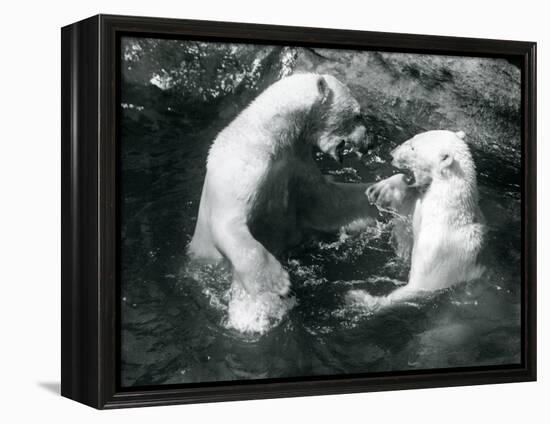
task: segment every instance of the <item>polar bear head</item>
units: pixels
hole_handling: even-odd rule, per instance
[[[310,73],[297,73],[281,79],[266,89],[241,115],[241,119],[234,121],[233,127],[245,127],[248,131],[252,127],[259,127],[260,132],[272,139],[274,148],[288,147],[295,148],[297,143],[304,143],[309,146],[317,146],[320,150],[341,162],[346,148],[353,150],[360,156],[369,149],[365,118],[361,111],[360,105],[347,86],[331,75]],[[253,140],[265,140],[253,133]]]
[[[312,134],[319,149],[341,163],[346,147],[355,152],[360,156],[368,151],[369,145],[369,140],[367,136],[366,123],[358,101],[353,97],[349,88],[331,75],[316,75],[316,82],[319,99],[314,110],[319,123],[316,134]]]
[[[393,160],[392,164],[397,168],[412,172],[417,186],[427,186],[435,180],[444,180],[456,177],[464,181],[475,182],[475,166],[468,146],[464,140],[465,135],[463,131],[454,132],[445,130],[433,130],[416,135],[399,146],[391,152]]]

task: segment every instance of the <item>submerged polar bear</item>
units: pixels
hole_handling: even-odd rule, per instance
[[[393,223],[393,238],[397,245],[398,254],[411,259],[411,265],[408,284],[383,297],[374,297],[362,291],[352,291],[352,298],[372,309],[378,309],[399,301],[410,299],[423,293],[450,287],[458,283],[480,278],[484,268],[476,263],[482,246],[485,232],[482,214],[478,206],[478,194],[475,165],[468,147],[464,140],[464,133],[438,130],[418,134],[392,151],[393,165],[399,169],[412,171],[416,183],[410,187],[404,174],[397,174],[368,188],[367,195],[373,203],[393,210],[396,214]]]
[[[227,259],[231,265],[233,278],[232,297],[229,307],[230,325],[242,331],[262,331],[269,316],[279,314],[280,310],[272,307],[279,297],[288,293],[290,283],[288,274],[275,256],[290,245],[298,243],[308,231],[334,231],[356,219],[377,215],[378,211],[363,194],[368,185],[335,183],[328,180],[322,175],[313,158],[314,145],[341,163],[346,145],[361,155],[369,148],[366,129],[359,105],[346,86],[330,75],[297,74],[278,81],[269,87],[217,136],[210,150],[195,231],[188,248],[191,258],[199,261],[218,262]],[[247,303],[234,306],[239,298]]]

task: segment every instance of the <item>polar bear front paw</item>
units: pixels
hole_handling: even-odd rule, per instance
[[[390,207],[395,208],[395,206],[402,202],[405,196],[408,187],[405,175],[403,174],[398,174],[383,180],[368,187],[365,193],[371,203],[381,207]]]

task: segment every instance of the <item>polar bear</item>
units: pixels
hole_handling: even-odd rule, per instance
[[[322,175],[313,158],[314,145],[341,163],[345,149],[354,150],[360,156],[367,151],[369,144],[364,120],[359,104],[346,86],[332,76],[307,73],[289,76],[268,87],[217,136],[210,149],[207,160],[207,171],[202,191],[196,227],[188,249],[191,259],[215,263],[227,259],[232,267],[233,284],[244,288],[247,294],[253,297],[264,292],[284,295],[288,293],[290,283],[288,274],[275,256],[288,246],[297,243],[310,231],[335,231],[345,224],[362,217],[377,216],[378,212],[363,193],[368,185],[335,183],[327,179]]]
[[[480,277],[485,269],[476,262],[483,244],[485,229],[483,217],[478,205],[478,194],[475,165],[462,131],[457,132],[438,130],[421,133],[397,147],[392,153],[394,167],[411,172],[414,177],[414,185],[409,185],[405,174],[397,174],[368,188],[366,194],[373,203],[392,210],[395,214],[393,221],[393,238],[397,245],[397,254],[410,258],[411,265],[408,284],[383,297],[374,297],[360,291],[353,292],[351,297],[375,309],[412,298],[427,292],[450,287],[458,283],[472,280]]]

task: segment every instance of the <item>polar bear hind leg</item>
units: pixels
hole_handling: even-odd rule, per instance
[[[205,202],[206,190],[206,185],[202,192],[196,226],[192,239],[188,246],[188,254],[195,262],[200,263],[216,264],[221,262],[223,260],[223,256],[216,247],[213,239],[208,220],[207,202]]]
[[[246,223],[242,218],[236,217],[231,218],[225,217],[223,221],[216,222],[213,226],[213,234],[223,255],[232,263],[234,274],[234,281],[240,284],[252,295],[267,291],[283,295],[287,294],[290,286],[290,282],[288,274],[274,256],[265,249],[251,234]]]

